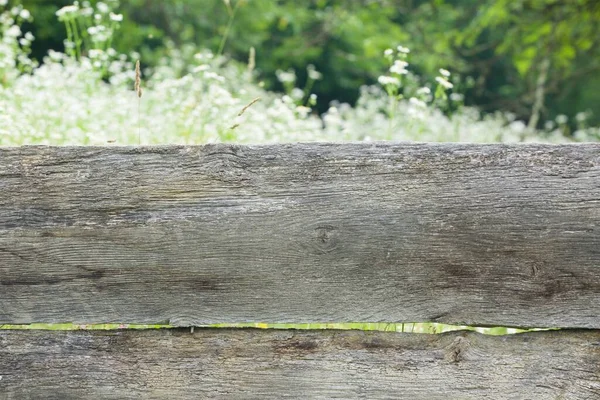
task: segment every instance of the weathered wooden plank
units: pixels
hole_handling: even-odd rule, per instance
[[[29,147],[0,149],[0,323],[63,322],[92,323],[114,322],[145,323],[167,322],[180,326],[225,322],[261,321],[266,322],[399,322],[430,321],[475,325],[600,328],[600,144],[554,146],[544,145],[517,145],[405,144],[376,143],[372,144],[304,144],[261,146],[211,145],[202,147],[106,148],[81,147],[69,148]]]
[[[600,331],[551,331],[495,337],[463,332],[438,335],[348,331],[316,331],[196,330],[192,335],[189,330],[140,331],[0,331],[0,391],[2,399],[139,399],[199,399],[216,398],[239,399],[290,398],[319,399],[583,399],[600,398]]]

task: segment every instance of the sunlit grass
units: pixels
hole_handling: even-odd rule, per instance
[[[34,323],[32,324],[8,324],[0,325],[0,330],[53,330],[62,331],[85,330],[107,330],[130,329],[159,329],[174,328],[169,325],[153,325],[131,324],[82,324],[62,323],[56,324]]]
[[[276,323],[224,323],[198,326],[198,328],[242,328],[275,329],[320,330],[326,329],[343,330],[381,331],[392,332],[417,333],[434,334],[460,330],[476,331],[488,335],[502,335],[526,332],[530,330],[501,327],[474,327],[433,323],[406,323],[402,324],[390,323],[310,323],[298,324]],[[169,325],[113,324],[74,324],[70,323],[56,324],[47,324],[38,323],[25,325],[14,325],[8,324],[0,325],[0,330],[45,330],[64,331],[87,330],[115,330],[132,329],[136,330],[151,329],[172,329],[177,327]]]

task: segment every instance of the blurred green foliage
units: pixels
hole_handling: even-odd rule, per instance
[[[307,65],[312,64],[325,76],[312,89],[319,97],[319,109],[324,110],[332,100],[352,102],[357,98],[360,85],[374,82],[387,68],[382,53],[386,48],[402,45],[415,50],[415,56],[410,55],[411,68],[419,75],[431,80],[441,66],[462,77],[455,85],[455,90],[465,94],[465,104],[478,106],[485,111],[509,111],[527,122],[538,108],[542,121],[563,114],[573,117],[576,113],[591,110],[594,114],[593,125],[600,122],[600,0],[309,0],[301,2],[290,0],[230,0],[233,6],[240,2],[224,51],[226,55],[239,60],[247,60],[250,47],[256,47],[256,68],[268,88],[283,89],[276,77],[276,70],[296,69],[300,87],[307,78]],[[217,53],[230,18],[225,0],[122,0],[118,9],[125,17],[114,45],[119,52],[140,52],[146,65],[156,64],[174,49],[187,49],[190,57],[200,48],[207,48]],[[33,55],[39,59],[50,49],[60,49],[66,32],[53,14],[61,7],[70,4],[71,0],[14,0],[29,9],[35,18],[32,30],[37,39],[33,46]]]

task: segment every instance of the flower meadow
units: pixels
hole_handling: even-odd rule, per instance
[[[249,50],[249,63],[242,64],[211,52],[194,48],[174,49],[154,68],[148,69],[141,63],[143,95],[140,99],[134,90],[136,53],[119,54],[109,45],[123,17],[115,12],[113,3],[98,2],[93,8],[88,2],[76,3],[57,11],[57,19],[66,25],[65,52],[51,51],[39,65],[28,56],[34,37],[30,32],[23,32],[21,25],[34,17],[20,6],[8,8],[6,0],[0,0],[0,145],[8,146],[32,144],[59,145],[100,145],[197,144],[215,142],[261,143],[284,142],[385,140],[435,142],[550,142],[597,141],[600,137],[600,129],[585,126],[586,114],[578,114],[576,132],[569,132],[565,115],[546,123],[545,130],[533,131],[509,114],[482,115],[476,108],[462,106],[460,93],[453,93],[453,77],[450,71],[442,69],[435,82],[424,82],[410,71],[410,50],[401,45],[382,54],[390,61],[390,69],[379,78],[379,85],[358,88],[360,97],[356,105],[332,103],[324,114],[318,115],[312,110],[318,99],[309,92],[312,87],[327,79],[312,66],[307,66],[309,81],[304,88],[297,88],[295,71],[279,71],[277,76],[285,89],[285,94],[264,90],[253,65],[254,49]],[[443,111],[451,102],[456,110],[450,114]],[[191,51],[194,63],[183,62]]]

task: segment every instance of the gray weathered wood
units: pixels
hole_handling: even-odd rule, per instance
[[[373,144],[304,144],[261,146],[213,145],[200,147],[110,148],[79,147],[71,148],[28,147],[0,149],[0,323],[62,322],[93,323],[110,322],[139,323],[167,322],[179,326],[224,322],[261,321],[265,322],[430,321],[476,325],[600,328],[600,144],[553,146],[547,145]]]
[[[95,332],[21,331],[0,331],[0,397],[4,399],[204,399],[213,398],[236,399],[274,399],[291,398],[314,399],[553,399],[600,399],[600,331],[553,331],[494,337],[465,332],[436,335],[375,332],[222,330],[197,330],[192,335],[188,330]]]

